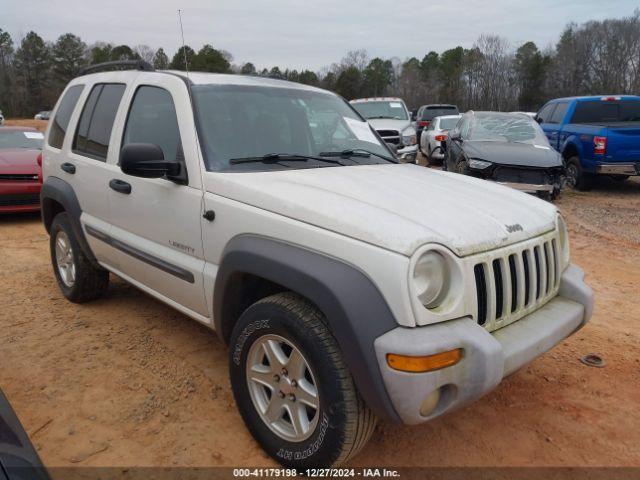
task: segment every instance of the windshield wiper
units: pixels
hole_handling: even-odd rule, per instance
[[[327,163],[342,165],[345,165],[339,161],[325,158],[298,154],[274,153],[270,153],[262,156],[251,157],[233,158],[228,161],[232,165],[248,163],[267,163],[265,164],[277,163],[281,161],[304,161],[315,160]]]
[[[335,151],[321,152],[318,154],[322,157],[337,157],[346,158],[357,157],[368,158],[372,155],[380,158],[392,163],[398,163],[397,161],[391,158],[365,149],[358,148],[356,149],[347,149],[340,151]]]

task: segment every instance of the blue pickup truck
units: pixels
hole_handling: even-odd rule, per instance
[[[595,175],[607,175],[617,180],[625,180],[633,175],[640,175],[640,96],[619,95],[615,96],[586,96],[554,99],[545,104],[536,115],[536,119],[547,136],[552,147],[561,153],[566,163],[566,176],[568,184],[580,190],[588,190],[591,186]]]

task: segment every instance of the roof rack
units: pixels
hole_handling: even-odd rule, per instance
[[[89,66],[83,69],[79,73],[79,75],[85,75],[90,73],[94,73],[102,71],[117,70],[128,70],[151,71],[155,71],[154,67],[144,60],[120,60],[116,61],[110,61]]]

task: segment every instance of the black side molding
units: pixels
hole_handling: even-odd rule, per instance
[[[139,260],[185,281],[189,283],[195,283],[195,278],[193,273],[178,266],[172,264],[160,258],[140,250],[112,237],[105,233],[92,227],[87,225],[86,230],[89,235],[108,244],[117,249]]]
[[[374,340],[398,325],[383,296],[371,280],[358,268],[331,257],[277,240],[253,235],[241,235],[232,239],[223,252],[214,287],[214,319],[216,330],[222,338],[227,343],[236,318],[234,301],[238,275],[254,275],[280,285],[305,297],[316,305],[326,317],[330,328],[341,348],[346,363],[362,396],[378,417],[397,422],[401,421],[392,405],[383,382],[374,350]]]

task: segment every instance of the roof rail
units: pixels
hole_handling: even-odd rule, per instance
[[[94,73],[102,71],[115,70],[128,70],[151,71],[155,71],[154,67],[144,60],[119,60],[117,61],[111,61],[88,66],[80,71],[78,75],[85,75],[90,73]]]

